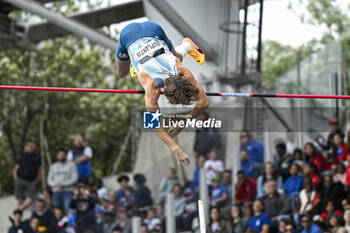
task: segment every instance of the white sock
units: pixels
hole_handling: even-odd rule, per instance
[[[175,51],[181,54],[183,59],[186,57],[187,53],[191,50],[191,46],[190,43],[186,42],[182,42],[181,44],[175,47]]]

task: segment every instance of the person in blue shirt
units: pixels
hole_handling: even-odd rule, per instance
[[[283,185],[283,189],[284,189],[286,193],[291,199],[293,210],[296,210],[298,203],[299,197],[299,193],[303,187],[303,178],[300,174],[300,168],[298,164],[292,164],[290,168],[290,176],[285,182]]]
[[[153,114],[153,120],[158,119],[160,115],[159,110],[158,100],[161,94],[161,88],[164,88],[164,94],[170,104],[191,105],[194,101],[198,101],[189,116],[188,119],[195,119],[209,107],[209,101],[207,96],[199,82],[195,79],[191,71],[182,64],[182,60],[188,55],[194,58],[199,65],[203,64],[205,60],[205,55],[201,48],[194,43],[191,39],[185,38],[181,44],[175,48],[160,25],[154,22],[147,21],[140,23],[131,23],[124,27],[120,34],[120,38],[116,50],[116,61],[117,73],[119,77],[126,77],[129,73],[129,67],[132,63],[131,73],[137,77],[145,92],[145,104],[147,111],[157,112]],[[165,144],[174,152],[180,166],[181,164],[187,167],[190,163],[189,158],[185,151],[172,139],[180,133],[183,128],[183,124],[179,124],[168,131],[161,124],[158,120],[160,127],[154,128],[156,133]]]
[[[303,231],[302,229],[301,233],[323,233],[323,231],[319,228],[317,224],[313,223],[312,222],[311,217],[309,215],[305,215],[302,217],[302,221]]]
[[[241,132],[240,137],[241,141],[241,145],[240,149],[243,150],[247,150],[250,156],[250,159],[258,163],[263,163],[264,161],[264,146],[261,142],[257,140],[253,140],[252,135],[246,130],[245,130]]]
[[[249,228],[260,233],[268,233],[269,231],[270,220],[268,216],[262,211],[264,211],[264,207],[262,201],[259,199],[258,199],[253,202],[253,212],[254,212],[253,216],[249,218],[248,223],[248,228]]]
[[[250,156],[248,151],[244,149],[240,151],[241,163],[241,169],[247,176],[251,178],[255,178],[256,171],[255,166],[256,162],[250,159]]]
[[[117,180],[120,186],[120,190],[119,188],[116,193],[116,199],[118,207],[120,205],[125,207],[127,204],[125,190],[127,189],[129,180],[129,177],[125,175],[120,175]]]
[[[211,207],[221,208],[221,207],[225,206],[226,203],[228,198],[228,193],[226,187],[222,185],[220,185],[220,180],[221,180],[220,176],[216,175],[212,177],[212,183],[211,197],[211,201],[210,203]]]

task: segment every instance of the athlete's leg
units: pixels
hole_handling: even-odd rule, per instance
[[[188,55],[194,58],[198,64],[202,65],[204,63],[205,59],[205,55],[202,49],[198,46],[189,38],[185,38],[181,44],[175,47],[176,53],[180,55],[183,58],[179,60],[181,61]]]

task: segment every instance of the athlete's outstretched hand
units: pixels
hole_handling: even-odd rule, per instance
[[[177,125],[177,126],[174,127],[173,125],[168,132],[171,137],[173,138],[179,134],[182,130],[184,128],[182,128]]]
[[[178,161],[178,165],[181,166],[182,164],[185,168],[186,167],[190,165],[190,160],[188,156],[184,150],[180,147],[176,150],[175,149],[175,154]]]

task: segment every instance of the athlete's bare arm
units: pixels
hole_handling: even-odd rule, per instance
[[[130,59],[126,60],[127,61],[120,60],[116,57],[115,56],[116,63],[116,67],[118,76],[122,78],[128,75],[129,73]]]
[[[197,102],[195,106],[189,115],[190,116],[186,119],[191,119],[196,118],[203,112],[208,108],[210,103],[207,96],[199,82],[196,80],[190,70],[183,66],[181,62],[177,60],[177,65],[179,73],[182,76],[189,82],[193,85],[197,87],[199,89],[199,93],[196,97]],[[174,137],[180,133],[182,129],[181,127],[177,126],[178,127],[174,127],[169,130],[169,136]]]
[[[147,111],[155,111],[159,110],[158,100],[161,93],[161,89],[155,83],[146,73],[141,71],[138,75],[139,80],[145,91],[145,104]],[[162,122],[161,124],[161,128],[160,129],[156,129],[154,130],[163,142],[167,144],[172,151],[174,151],[178,161],[179,167],[182,163],[185,167],[186,166],[190,165],[190,161],[188,156],[182,148],[172,139],[168,133],[163,127]]]

